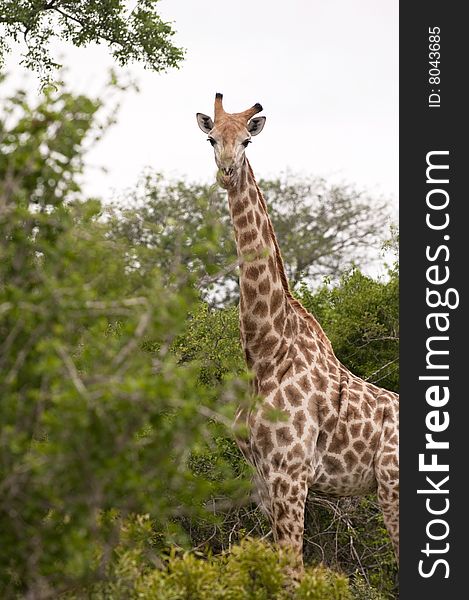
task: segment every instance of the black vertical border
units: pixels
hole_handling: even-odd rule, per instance
[[[401,514],[400,599],[422,598],[426,600],[468,597],[466,578],[469,571],[467,561],[469,540],[466,514],[469,510],[469,395],[464,385],[469,372],[469,355],[466,340],[469,335],[469,315],[467,311],[467,280],[469,273],[469,199],[465,184],[466,175],[469,171],[469,154],[466,147],[469,131],[464,90],[467,86],[469,47],[469,26],[463,16],[464,3],[431,1],[400,4],[400,211],[401,319],[401,444],[400,448]],[[434,439],[449,440],[449,449],[440,451],[438,460],[449,464],[448,496],[438,495],[442,506],[444,496],[451,502],[448,512],[442,516],[449,524],[449,536],[440,542],[428,540],[425,528],[432,517],[425,508],[425,496],[417,494],[417,489],[428,488],[424,476],[433,474],[419,472],[418,455],[425,451],[426,413],[433,409],[426,404],[425,395],[428,382],[419,381],[419,375],[425,374],[426,358],[426,341],[430,333],[426,326],[425,317],[431,310],[426,304],[426,271],[430,264],[425,255],[427,245],[435,248],[446,243],[451,253],[446,263],[441,252],[440,266],[449,266],[450,278],[446,286],[458,289],[460,300],[458,308],[449,311],[449,356],[442,359],[449,364],[450,400],[445,408],[450,416],[450,427]],[[448,208],[450,223],[445,232],[431,231],[426,225],[426,195],[430,187],[426,182],[426,154],[433,150],[449,150],[449,184],[444,186],[451,198]],[[439,85],[429,85],[429,28],[440,27],[441,81]],[[432,576],[425,578],[418,573],[419,561],[424,559],[427,574],[438,557],[448,561],[449,577],[445,579],[446,567],[442,564],[437,565]],[[429,108],[428,97],[432,87],[440,90],[441,104],[440,108]],[[440,549],[449,544],[448,552],[426,556],[422,552],[427,542]],[[433,480],[440,481],[446,474],[435,472]],[[450,240],[443,240],[443,235],[450,235]]]

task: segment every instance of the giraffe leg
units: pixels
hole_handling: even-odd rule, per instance
[[[294,580],[300,579],[303,573],[303,545],[304,523],[304,511],[308,488],[306,471],[295,477],[283,472],[272,472],[264,485],[263,502],[266,506],[272,528],[274,540],[279,546],[287,548],[293,552],[294,558],[294,566],[290,574]]]
[[[385,525],[391,538],[397,560],[399,557],[399,476],[397,459],[397,455],[383,454],[377,459],[376,472],[378,487],[378,499],[383,515]]]

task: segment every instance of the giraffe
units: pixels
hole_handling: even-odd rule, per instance
[[[262,505],[270,520],[274,539],[278,544],[292,548],[297,558],[297,574],[301,576],[304,524],[304,511],[308,490],[338,496],[357,496],[376,490],[386,526],[398,556],[399,529],[398,412],[398,395],[363,380],[349,371],[336,357],[329,340],[318,322],[291,294],[279,246],[265,202],[245,153],[251,138],[262,131],[266,120],[264,116],[254,117],[264,109],[258,103],[243,112],[230,114],[223,109],[222,94],[216,93],[214,118],[197,112],[197,122],[213,147],[218,171],[217,182],[228,191],[229,209],[234,230],[240,267],[240,335],[247,365],[253,375],[254,392],[263,399],[252,409],[240,408],[236,418],[237,423],[245,423],[249,433],[245,439],[238,436],[238,444],[245,457],[253,466],[255,483]]]

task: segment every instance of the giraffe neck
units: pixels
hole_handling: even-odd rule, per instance
[[[240,261],[240,321],[241,337],[249,367],[254,367],[260,361],[267,361],[277,352],[287,336],[287,316],[291,309],[290,302],[291,296],[283,262],[277,241],[267,209],[265,201],[258,187],[252,170],[246,158],[236,188],[229,191],[229,208],[235,232],[238,257]]]

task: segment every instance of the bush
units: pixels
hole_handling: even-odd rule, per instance
[[[246,539],[241,544],[234,546],[231,551],[219,555],[204,557],[195,553],[177,553],[173,550],[165,562],[158,569],[145,562],[143,549],[128,550],[118,549],[112,571],[108,573],[108,581],[90,589],[91,597],[101,600],[107,599],[178,600],[353,600],[366,600],[367,596],[353,596],[346,577],[321,566],[307,568],[300,584],[295,588],[289,574],[294,562],[294,557],[284,550],[279,550],[262,541]],[[66,597],[71,599],[81,597],[71,594]]]
[[[314,293],[304,284],[298,292],[298,298],[309,312],[313,314],[321,324],[330,340],[337,356],[353,373],[377,385],[397,392],[399,383],[399,282],[397,264],[388,271],[388,280],[377,280],[365,275],[357,268],[342,276],[338,284],[334,286],[325,285]]]
[[[353,600],[386,600],[386,597],[364,580],[363,576],[357,575],[351,580],[350,588]]]
[[[234,498],[230,468],[223,468],[221,455],[216,461],[224,477],[200,478],[189,467],[190,452],[210,446],[213,428],[207,414],[230,424],[236,403],[248,394],[243,381],[220,383],[216,390],[201,385],[198,361],[183,362],[169,348],[183,330],[188,316],[196,311],[200,301],[194,283],[198,273],[175,263],[170,279],[163,280],[156,267],[143,280],[133,259],[136,250],[128,243],[112,238],[99,201],[82,197],[78,181],[82,166],[83,143],[95,130],[94,120],[101,103],[79,96],[49,91],[31,108],[20,93],[4,103],[5,116],[0,113],[0,410],[1,425],[0,586],[3,599],[19,595],[40,598],[56,597],[64,590],[100,576],[121,535],[121,521],[134,514],[150,514],[160,536],[168,542],[187,540],[176,519],[203,514],[204,503],[221,489]],[[207,227],[195,253],[202,258],[216,246],[216,232]],[[219,396],[225,397],[223,410],[215,402]],[[218,423],[217,432],[229,433]]]

